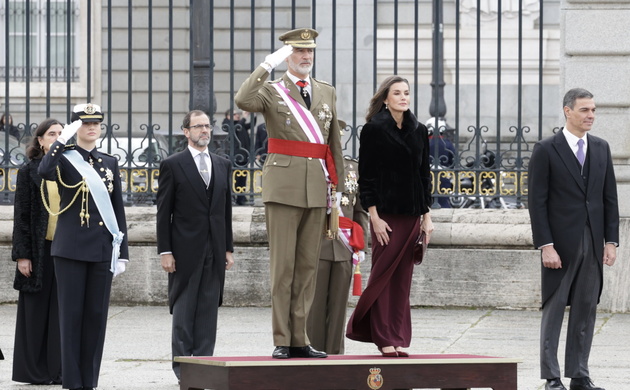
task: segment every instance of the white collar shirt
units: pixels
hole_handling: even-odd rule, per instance
[[[308,83],[306,87],[306,89],[312,100],[312,87],[310,77],[308,76],[304,79],[302,79],[296,76],[289,72],[287,72],[287,74],[290,79],[296,86],[298,81],[303,80],[307,82]]]
[[[572,150],[574,154],[577,158],[578,144],[578,140],[581,139],[584,141],[583,149],[585,157],[587,154],[588,143],[587,141],[588,137],[586,135],[582,138],[580,138],[576,136],[570,132],[565,127],[562,131],[564,136]]]

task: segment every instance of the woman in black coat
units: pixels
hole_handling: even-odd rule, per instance
[[[27,156],[30,161],[18,170],[15,201],[12,258],[17,263],[14,288],[20,291],[18,303],[12,377],[13,381],[35,384],[61,384],[61,356],[58,305],[54,264],[51,254],[51,242],[57,220],[50,217],[43,204],[41,196],[42,180],[37,172],[42,157],[61,132],[62,126],[56,119],[47,119],[39,125],[27,150]],[[54,204],[55,194],[58,203],[58,195],[54,193],[52,198],[47,195],[52,183],[42,187],[48,202]]]
[[[370,214],[372,253],[372,268],[367,287],[358,302],[347,328],[347,337],[359,341],[374,343],[385,357],[407,357],[408,353],[402,349],[409,346],[411,338],[411,322],[409,296],[414,265],[413,256],[413,245],[421,229],[425,232],[427,243],[433,230],[430,214],[431,192],[428,131],[409,110],[409,83],[399,76],[391,76],[383,82],[371,100],[360,140],[359,161],[359,189],[361,204]]]

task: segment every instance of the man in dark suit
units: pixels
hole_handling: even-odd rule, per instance
[[[340,131],[337,118],[335,89],[329,84],[310,77],[314,57],[315,39],[318,34],[314,29],[305,28],[290,31],[279,37],[285,46],[268,56],[243,83],[235,97],[237,107],[250,112],[262,112],[268,134],[268,154],[263,167],[263,195],[270,251],[270,271],[272,295],[272,324],[275,349],[271,356],[282,359],[296,357],[319,358],[328,355],[311,347],[306,328],[308,314],[313,300],[321,240],[326,224],[327,209],[332,203],[332,187],[343,172]],[[268,82],[269,73],[285,60],[289,69],[280,79]]]
[[[161,163],[157,199],[157,243],[163,269],[168,273],[168,286],[169,308],[173,316],[172,337],[172,356],[212,356],[215,348],[218,309],[222,301],[225,271],[233,266],[232,216],[231,193],[230,189],[231,165],[228,160],[207,151],[211,133],[211,121],[203,111],[193,110],[185,116],[182,127],[184,133],[188,140],[188,148],[169,157]],[[173,369],[179,380],[180,374],[179,363],[173,361]]]
[[[533,149],[529,169],[529,207],[534,245],[541,249],[542,263],[542,315],[540,349],[541,378],[547,380],[545,390],[561,390],[565,388],[560,379],[560,370],[557,358],[557,351],[565,307],[571,305],[567,334],[565,358],[565,376],[571,378],[570,390],[604,390],[593,384],[590,378],[588,363],[596,317],[596,311],[603,284],[603,263],[611,267],[616,259],[616,250],[619,240],[619,216],[616,185],[610,148],[605,140],[586,133],[592,128],[596,109],[592,93],[577,87],[566,93],[563,102],[566,125],[562,130],[553,136],[538,142]]]

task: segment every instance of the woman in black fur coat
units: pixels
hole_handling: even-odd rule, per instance
[[[430,214],[431,192],[428,131],[410,111],[409,82],[398,76],[392,76],[383,81],[371,100],[360,140],[359,161],[359,189],[361,204],[369,212],[372,248],[372,268],[367,287],[358,302],[347,328],[347,337],[358,341],[374,343],[385,357],[407,357],[408,353],[402,349],[409,346],[411,338],[411,322],[409,296],[414,265],[413,256],[413,246],[421,228],[425,232],[427,243],[433,230]]]
[[[53,119],[46,119],[38,127],[30,145],[27,150],[27,156],[30,161],[18,170],[15,201],[12,258],[17,263],[14,288],[20,291],[18,303],[12,377],[13,381],[35,384],[61,384],[61,356],[58,305],[54,264],[51,255],[51,243],[57,218],[50,217],[42,202],[42,180],[37,171],[42,158],[62,131],[61,123]],[[57,193],[47,196],[51,188],[45,183],[43,190],[50,204],[58,203],[59,197]]]

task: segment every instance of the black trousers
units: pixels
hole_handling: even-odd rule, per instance
[[[589,377],[588,361],[592,343],[596,316],[596,311],[601,281],[600,267],[597,263],[604,261],[595,257],[591,235],[590,228],[586,226],[580,244],[578,254],[571,264],[555,293],[544,303],[541,325],[540,354],[541,379],[561,378],[560,369],[557,357],[558,344],[567,303],[570,295],[571,302],[566,340],[564,372],[567,378]]]
[[[103,351],[112,280],[113,276],[110,270],[110,262],[88,262],[58,257],[54,257],[56,272],[59,307],[61,338],[62,371],[63,375],[62,388],[97,387]]]
[[[213,255],[213,251],[209,250],[199,270],[193,273],[188,282],[187,286],[173,304],[172,323],[172,356],[212,356],[215,348],[221,282],[218,273],[214,271],[215,267],[214,262],[219,261],[225,264],[224,254],[219,257]],[[180,363],[172,361],[173,370],[178,379],[180,378]]]
[[[36,293],[20,292],[18,300],[12,376],[12,381],[36,384],[61,383],[61,352],[57,290],[54,262],[50,253],[51,241],[45,241],[45,252],[43,258],[43,268],[42,287],[40,291]]]

